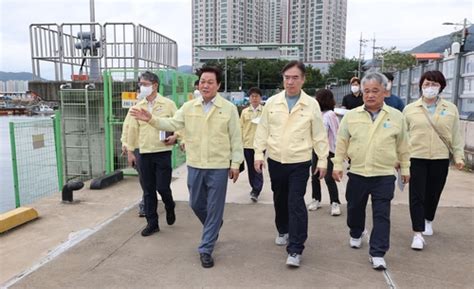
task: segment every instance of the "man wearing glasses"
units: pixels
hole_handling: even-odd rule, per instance
[[[138,147],[140,155],[140,160],[138,163],[140,175],[140,179],[144,192],[145,215],[147,222],[147,226],[142,230],[141,235],[145,237],[151,235],[156,232],[160,231],[158,220],[157,207],[157,199],[156,190],[160,194],[165,206],[167,225],[173,225],[176,218],[174,210],[175,206],[170,186],[172,173],[171,156],[172,146],[176,141],[176,135],[167,135],[165,131],[160,131],[155,128],[146,122],[130,118],[128,122],[127,142],[128,162],[129,166],[134,166],[137,161],[133,151]],[[144,109],[154,116],[161,117],[172,117],[177,110],[175,103],[169,99],[162,96],[158,93],[159,79],[157,75],[146,70],[140,77],[139,81],[140,91],[138,99],[142,99],[132,108]]]
[[[319,105],[315,99],[307,95],[302,89],[305,79],[305,67],[303,63],[298,61],[291,61],[282,70],[284,90],[270,98],[264,107],[260,121],[258,125],[254,142],[255,156],[254,166],[257,172],[261,174],[264,164],[264,150],[268,152],[268,166],[273,194],[275,213],[275,221],[278,234],[275,240],[276,245],[282,246],[287,245],[286,249],[288,254],[286,265],[299,268],[304,245],[307,238],[308,217],[304,199],[311,163],[313,148],[319,159],[318,166],[313,173],[319,172],[320,179],[326,175],[327,159],[329,148],[326,131],[323,123]]]

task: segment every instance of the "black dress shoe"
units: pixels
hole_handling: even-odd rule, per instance
[[[214,266],[214,262],[212,256],[210,254],[204,253],[200,253],[200,259],[202,267],[206,268],[210,268]]]
[[[172,209],[166,209],[166,216],[167,224],[169,225],[173,225],[175,223],[176,219],[174,208],[170,208]]]
[[[139,211],[138,216],[141,217],[145,217],[146,215],[144,211]]]
[[[156,226],[148,225],[145,227],[146,228],[142,230],[141,235],[145,237],[148,236],[152,235],[153,233],[158,232],[160,231],[159,226],[155,225]]]

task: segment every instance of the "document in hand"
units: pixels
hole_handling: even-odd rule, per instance
[[[404,185],[403,180],[401,174],[401,170],[399,169],[397,169],[397,185],[401,192],[402,191],[404,190],[405,184]]]

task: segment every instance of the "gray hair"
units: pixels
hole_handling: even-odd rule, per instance
[[[152,83],[157,83],[159,86],[159,77],[154,73],[150,71],[145,71],[140,75],[140,79],[142,79],[148,81]]]
[[[364,84],[367,82],[371,81],[375,81],[382,85],[385,89],[387,89],[388,83],[389,81],[387,77],[381,73],[377,72],[371,72],[367,74],[366,74],[361,81],[361,87],[362,91],[364,88]]]

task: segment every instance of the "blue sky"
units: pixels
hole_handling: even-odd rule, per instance
[[[472,0],[348,0],[348,9],[346,33],[346,57],[350,58],[358,55],[360,33],[366,39],[377,38],[376,46],[388,47],[395,46],[401,50],[408,50],[432,38],[453,32],[455,27],[440,25],[444,22],[461,22],[465,17],[474,23],[474,9]],[[89,22],[89,0],[0,0],[0,70],[16,72],[25,71],[31,71],[31,60],[29,40],[29,24],[34,23],[48,23]],[[146,26],[177,41],[178,45],[178,61],[179,65],[191,64],[191,0],[95,0],[95,9],[96,21],[100,23],[111,22],[132,22]],[[367,58],[372,57],[371,42],[364,50]]]

